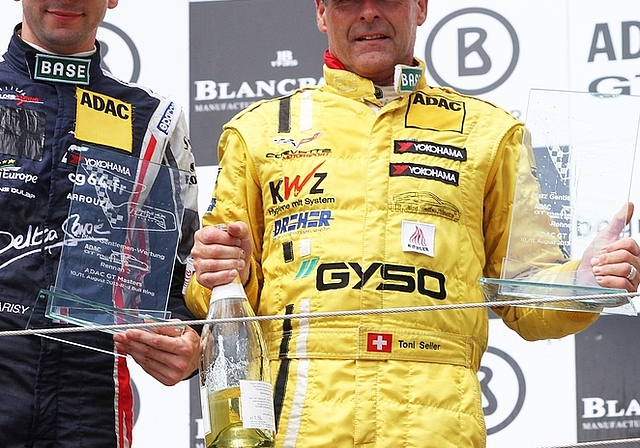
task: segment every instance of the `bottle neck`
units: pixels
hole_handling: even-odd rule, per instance
[[[245,291],[240,279],[239,275],[233,279],[231,283],[226,284],[217,286],[212,289],[210,304],[222,299],[247,299]]]

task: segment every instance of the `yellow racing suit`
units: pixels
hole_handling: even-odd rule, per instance
[[[509,236],[510,214],[524,129],[523,124],[497,106],[442,87],[429,87],[422,76],[413,92],[382,105],[372,82],[345,70],[324,66],[325,85],[301,89],[286,97],[257,103],[239,114],[225,126],[219,145],[220,169],[210,211],[204,216],[203,225],[244,220],[252,230],[254,250],[247,292],[258,315],[295,315],[287,319],[262,322],[270,353],[276,410],[278,447],[382,447],[464,448],[486,446],[480,385],[476,373],[487,345],[488,317],[486,309],[478,308],[430,312],[376,313],[378,309],[483,302],[478,280],[482,276],[499,278]],[[495,309],[507,325],[529,340],[561,337],[585,329],[598,315],[516,307]],[[194,275],[186,296],[190,309],[202,317],[206,313],[210,291],[198,284]],[[350,311],[367,310],[361,314],[296,318],[295,314]]]

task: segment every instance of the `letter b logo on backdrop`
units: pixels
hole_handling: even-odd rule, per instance
[[[437,23],[430,32],[425,47],[425,62],[430,75],[438,84],[450,86],[462,93],[473,95],[480,95],[492,91],[504,83],[512,74],[518,62],[520,49],[518,37],[514,28],[506,18],[496,12],[489,9],[475,7],[462,9],[450,13]],[[457,63],[451,64],[451,55],[456,55]]]

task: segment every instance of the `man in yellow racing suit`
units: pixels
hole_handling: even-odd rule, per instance
[[[399,94],[393,86],[378,85],[346,68],[333,52],[325,54],[324,86],[303,89],[283,98],[256,103],[225,125],[219,146],[220,169],[210,211],[205,216],[193,250],[196,272],[187,292],[187,304],[196,315],[205,316],[212,286],[228,281],[240,271],[251,303],[259,316],[364,310],[368,313],[327,318],[295,318],[262,322],[270,354],[275,397],[278,447],[421,447],[436,448],[485,447],[485,430],[480,387],[476,373],[487,344],[488,320],[486,308],[460,309],[433,312],[371,313],[390,308],[483,302],[479,276],[499,278],[509,236],[510,215],[524,130],[523,124],[496,106],[451,90],[427,85],[422,62],[412,58],[414,82],[410,92]],[[563,337],[586,328],[598,314],[509,307],[495,309],[507,325],[529,340]],[[384,16],[385,2],[350,2],[342,8],[379,8],[378,16]],[[320,22],[338,1],[316,1]],[[401,8],[427,8],[424,0],[401,0]],[[211,226],[230,222],[227,234]]]

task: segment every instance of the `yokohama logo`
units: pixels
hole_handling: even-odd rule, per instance
[[[467,161],[467,149],[425,141],[398,140],[394,142],[394,153],[401,154],[408,153],[423,154],[446,158],[459,161]]]
[[[457,186],[459,185],[459,173],[455,171],[449,170],[439,167],[408,163],[402,164],[396,164],[392,163],[390,166],[390,177],[410,177],[440,181],[449,184]]]

